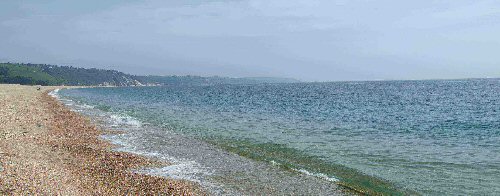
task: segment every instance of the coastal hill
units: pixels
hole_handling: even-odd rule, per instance
[[[34,85],[61,85],[84,86],[143,86],[186,85],[205,85],[228,84],[248,84],[271,83],[288,83],[301,82],[295,79],[283,78],[260,77],[242,78],[234,78],[214,76],[210,77],[192,76],[140,76],[128,74],[119,71],[91,68],[81,68],[70,66],[62,66],[42,64],[36,64],[4,63],[0,63],[0,83]]]
[[[0,63],[0,83],[8,83],[30,85],[61,85],[84,86],[133,86],[142,85],[134,76],[117,71],[92,68],[88,69],[69,66],[60,66],[41,64],[29,64],[7,63]]]

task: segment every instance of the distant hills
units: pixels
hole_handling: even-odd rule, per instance
[[[63,85],[86,86],[127,86],[142,85],[134,76],[117,71],[91,68],[91,69],[80,68],[69,66],[60,66],[41,64],[28,64],[6,63],[0,63],[0,83],[12,83],[32,85]]]
[[[0,83],[5,83],[31,85],[60,85],[83,86],[137,86],[156,85],[160,86],[167,85],[205,85],[228,84],[248,84],[271,83],[286,83],[301,82],[294,79],[282,78],[260,77],[238,78],[221,77],[215,76],[211,77],[191,76],[139,76],[127,74],[114,70],[110,70],[91,68],[81,68],[69,66],[61,66],[42,64],[36,64],[4,63],[0,63]]]
[[[195,86],[206,85],[229,84],[251,84],[274,83],[288,83],[301,82],[295,79],[281,78],[254,77],[244,78],[234,78],[214,76],[210,77],[192,76],[135,76],[140,81],[150,85],[184,85]]]

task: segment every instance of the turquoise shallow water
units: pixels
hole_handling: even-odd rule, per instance
[[[61,95],[96,106],[103,110],[126,114],[152,125],[202,139],[243,155],[260,160],[275,161],[291,169],[321,173],[332,179],[338,179],[356,188],[371,189],[394,187],[431,195],[450,194],[469,194],[490,195],[500,192],[500,81],[495,79],[480,80],[428,81],[348,82],[322,83],[197,86],[136,87],[74,89],[61,91]],[[373,180],[370,175],[382,181]]]

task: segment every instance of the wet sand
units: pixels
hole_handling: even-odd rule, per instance
[[[111,151],[113,145],[98,138],[103,132],[90,123],[88,119],[71,111],[46,93],[57,87],[42,87],[40,91],[35,86],[5,85],[0,85],[0,195],[21,195],[32,194],[55,195],[163,195],[199,195],[203,193],[196,184],[186,181],[169,179],[134,173],[130,170],[146,167],[158,166],[163,163],[128,153]]]

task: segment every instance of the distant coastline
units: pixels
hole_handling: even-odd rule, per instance
[[[155,86],[178,85],[205,85],[228,84],[249,84],[272,83],[295,83],[300,81],[295,79],[287,78],[261,77],[251,77],[235,78],[214,76],[210,77],[192,76],[157,76],[153,75],[143,76],[127,74],[119,71],[93,68],[82,68],[70,66],[63,66],[43,64],[21,63],[0,63],[0,83],[31,85],[56,86],[60,85],[71,86],[109,86],[113,87],[124,86]]]

